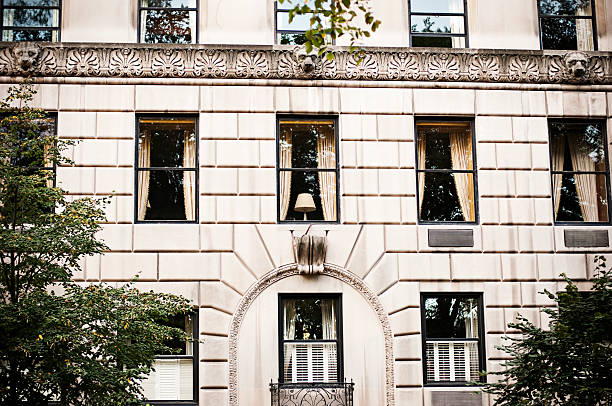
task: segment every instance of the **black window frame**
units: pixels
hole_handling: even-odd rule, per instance
[[[58,6],[26,6],[22,5],[8,6],[4,4],[6,0],[0,0],[0,22],[1,26],[0,35],[0,41],[7,42],[3,40],[5,31],[13,31],[17,30],[22,31],[57,31],[57,41],[50,40],[45,42],[61,42],[62,12],[62,0],[58,0]],[[29,26],[25,27],[9,26],[4,26],[4,13],[5,9],[26,10],[58,10],[58,23],[57,27],[51,26]],[[27,41],[17,41],[20,42],[29,42]]]
[[[292,115],[278,114],[276,118],[276,182],[277,224],[339,224],[341,219],[340,180],[339,151],[339,133],[338,124],[339,120],[337,115]],[[336,175],[336,220],[281,220],[280,215],[280,175],[281,171],[304,172],[334,172]],[[280,125],[282,120],[329,120],[334,121],[335,169],[323,168],[280,168]]]
[[[467,7],[467,0],[463,0],[463,13],[457,13],[447,12],[443,13],[435,12],[412,12],[412,4],[411,0],[408,0],[408,16],[409,46],[414,48],[413,41],[413,36],[420,37],[443,37],[448,38],[461,37],[465,38],[465,48],[455,48],[451,47],[448,49],[465,49],[469,48],[469,31]],[[464,34],[440,33],[412,33],[412,16],[420,16],[427,17],[425,16],[438,17],[463,17],[464,25]],[[426,47],[416,47],[419,48],[428,48]]]
[[[476,148],[475,123],[473,117],[436,117],[421,116],[415,117],[414,124],[415,171],[416,175],[416,193],[415,193],[417,204],[417,224],[428,225],[467,225],[471,226],[479,224],[479,210],[478,177]],[[421,220],[421,209],[418,204],[420,196],[419,175],[420,172],[429,173],[472,173],[474,186],[474,221],[441,221]],[[419,169],[418,154],[418,145],[419,139],[418,124],[422,122],[435,123],[450,123],[454,122],[461,123],[469,123],[472,141],[472,162],[473,170],[433,169]]]
[[[199,179],[199,118],[197,114],[176,114],[166,113],[162,114],[150,113],[136,115],[135,136],[134,186],[134,224],[199,224]],[[194,220],[138,220],[138,192],[139,188],[138,179],[138,173],[143,170],[147,170],[192,171],[195,173],[195,192],[196,196],[195,207]],[[167,119],[169,118],[194,120],[195,146],[195,159],[194,168],[176,167],[154,167],[140,168],[138,164],[139,160],[139,149],[140,119]]]
[[[159,406],[197,406],[199,403],[199,346],[198,338],[199,330],[199,313],[197,308],[194,308],[192,313],[189,314],[193,317],[192,336],[194,340],[193,345],[192,355],[156,355],[154,359],[187,359],[191,358],[193,361],[193,400],[144,400],[142,405]]]
[[[440,381],[428,382],[427,377],[427,351],[426,344],[428,340],[426,326],[425,303],[426,299],[447,297],[458,298],[471,298],[477,300],[478,310],[478,331],[479,337],[475,339],[451,338],[433,338],[428,341],[473,341],[478,342],[478,348],[479,372],[486,372],[486,355],[484,317],[483,292],[421,292],[420,297],[421,328],[422,360],[423,385],[426,387],[462,387],[473,386],[470,381],[463,382],[459,381],[451,382]],[[479,382],[486,383],[486,376],[481,373]]]
[[[550,171],[551,197],[551,206],[553,222],[554,226],[571,226],[590,227],[605,226],[610,224],[612,220],[612,210],[610,202],[611,193],[610,168],[607,133],[607,120],[604,118],[597,118],[593,119],[585,118],[549,118],[547,123],[548,133]],[[587,174],[604,175],[606,180],[606,193],[608,218],[607,222],[556,221],[554,194],[554,174]],[[552,166],[553,159],[552,154],[552,139],[551,124],[556,123],[583,124],[591,124],[596,121],[601,127],[605,166],[605,171],[555,171]]]
[[[190,7],[142,7],[142,0],[138,0],[138,15],[137,42],[144,44],[151,44],[153,43],[144,42],[142,36],[142,11],[151,10],[158,10],[179,11],[190,12],[195,11],[195,41],[191,44],[176,44],[179,45],[195,45],[199,43],[199,23],[200,15],[199,11],[200,7],[200,0],[195,0],[196,4],[196,8]]]
[[[343,336],[343,330],[342,293],[278,293],[278,359],[279,383],[282,384],[286,383],[289,384],[292,382],[285,382],[284,371],[284,342],[336,342],[337,360],[337,383],[344,383],[344,365]],[[284,310],[283,301],[287,299],[329,299],[334,300],[336,312],[336,340],[284,340]]]
[[[557,19],[571,19],[575,20],[580,19],[589,19],[592,21],[593,39],[593,51],[598,51],[598,41],[596,20],[596,5],[595,0],[591,0],[591,16],[583,16],[556,14],[543,14],[541,10],[541,0],[534,0],[536,1],[538,16],[538,26],[539,32],[540,50],[556,50],[554,49],[544,48],[543,40],[542,21],[544,19],[548,19],[552,20]],[[570,50],[563,50],[566,51],[572,51]],[[578,50],[584,52],[586,51]]]

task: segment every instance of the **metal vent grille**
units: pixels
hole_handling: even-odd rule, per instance
[[[608,247],[609,243],[608,230],[566,230],[564,230],[565,247],[580,247],[584,248],[595,247]]]
[[[473,230],[469,229],[468,230],[458,229],[428,229],[428,241],[430,247],[473,247],[474,245]]]
[[[431,406],[482,406],[482,395],[479,393],[451,391],[436,391],[431,393],[432,399]]]

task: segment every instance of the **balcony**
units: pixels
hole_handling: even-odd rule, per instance
[[[354,382],[324,383],[320,383],[270,383],[271,399],[271,406],[277,406],[353,406],[353,398]]]

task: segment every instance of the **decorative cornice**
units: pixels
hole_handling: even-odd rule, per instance
[[[0,75],[11,76],[161,78],[256,79],[353,80],[479,82],[497,83],[588,84],[612,84],[612,52],[578,52],[460,49],[416,48],[369,48],[360,58],[341,47],[334,50],[335,59],[306,54],[301,47],[275,46],[236,46],[123,44],[71,43],[1,43],[0,48]]]
[[[243,319],[251,305],[260,294],[269,287],[281,280],[293,276],[300,275],[297,264],[287,264],[269,272],[252,285],[239,302],[230,324],[229,337],[229,399],[228,406],[240,406],[238,374],[239,366],[238,351],[240,331]],[[385,406],[395,406],[395,391],[393,344],[393,336],[388,316],[378,297],[358,276],[347,270],[336,265],[325,263],[320,275],[325,275],[340,280],[353,288],[363,296],[375,312],[383,331],[385,346],[385,391],[386,399]]]

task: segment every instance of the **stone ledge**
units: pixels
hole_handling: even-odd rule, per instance
[[[459,82],[568,84],[612,84],[612,52],[546,51],[418,48],[368,48],[360,59],[343,47],[334,48],[335,58],[330,61],[325,56],[307,55],[301,47],[281,46],[229,46],[149,44],[49,43],[9,43],[0,44],[0,75],[16,76],[72,77],[175,78],[345,80],[378,81],[436,81]]]

